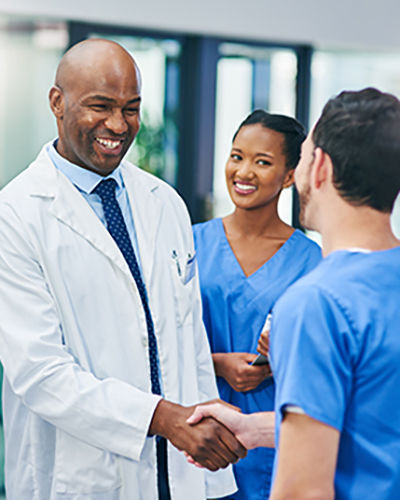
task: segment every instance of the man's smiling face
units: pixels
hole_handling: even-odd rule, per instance
[[[105,44],[92,53],[86,50],[80,58],[76,57],[67,65],[68,73],[64,67],[59,80],[50,92],[50,101],[57,120],[59,132],[58,152],[69,161],[75,164],[104,176],[112,172],[119,164],[127,152],[137,134],[140,124],[140,75],[132,58],[123,49]]]

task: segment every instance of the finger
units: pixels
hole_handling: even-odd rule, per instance
[[[195,465],[200,467],[198,468],[205,468],[212,471],[215,471],[219,469],[224,468],[230,463],[215,447],[210,444],[207,447],[207,451],[203,450],[203,452],[196,454],[192,457],[195,462],[194,466]]]
[[[247,453],[246,449],[243,445],[232,433],[229,429],[222,427],[217,434],[219,439],[218,444],[219,445],[218,450],[222,457],[230,463],[236,463],[239,459],[244,457]]]
[[[217,409],[212,409],[212,413],[214,417],[220,424],[217,430],[218,437],[225,445],[229,453],[234,455],[237,459],[242,457],[244,452],[246,455],[246,450],[241,442],[237,438],[235,435],[240,429],[241,423],[245,416],[229,409],[225,407],[221,407]],[[229,454],[224,456],[231,461],[235,458]]]
[[[244,415],[224,405],[218,404],[213,404],[211,405],[204,405],[196,408],[195,412],[188,420],[188,422],[194,424],[200,412],[202,416],[201,418],[208,417],[207,420],[211,417],[222,423],[224,427],[218,427],[220,437],[222,432],[222,439],[228,451],[222,455],[222,456],[231,463],[242,457],[246,452],[242,445],[234,436],[234,434],[239,432],[244,418]],[[198,460],[198,457],[193,457],[197,460]],[[193,416],[193,421],[191,420]]]
[[[188,423],[193,425],[199,422],[204,418],[210,416],[214,416],[218,411],[218,407],[221,406],[232,407],[233,410],[238,411],[236,407],[228,403],[224,404],[220,399],[217,403],[208,404],[204,403],[196,407],[193,413],[186,421]]]
[[[190,464],[194,465],[199,468],[204,468],[203,466],[194,460],[194,459],[188,452],[184,451],[183,452],[183,453],[187,460]]]
[[[217,398],[216,399],[208,401],[207,403],[202,403],[202,405],[207,404],[219,404],[227,407],[233,410],[238,412],[242,412],[241,408],[225,401],[221,399]]]
[[[233,453],[231,451],[226,445],[224,441],[217,438],[215,438],[212,443],[209,444],[205,466],[211,470],[215,469],[216,470],[226,468],[230,464],[238,462],[239,457]]]
[[[193,457],[189,456],[187,458],[188,463],[190,463],[192,465],[196,466],[198,468],[202,468],[202,469],[205,467],[193,459]]]
[[[226,427],[209,417],[199,424],[198,430],[204,433],[204,440],[203,445],[192,455],[195,460],[211,470],[216,470],[225,467],[231,463],[235,463],[240,458],[246,455],[246,450],[241,443],[239,443],[232,433]],[[228,409],[226,410],[239,415],[238,413]]]
[[[251,367],[254,368],[253,372],[254,378],[258,378],[261,377],[261,378],[270,370],[269,363],[265,363],[265,364]]]
[[[268,356],[268,349],[265,347],[259,344],[258,343],[257,352],[265,356]]]
[[[245,376],[247,377],[236,385],[240,386],[245,387],[249,385],[252,385],[260,383],[265,377],[268,372],[268,366],[266,365],[254,366],[252,371]]]
[[[246,361],[246,363],[250,363],[254,361],[257,357],[257,354],[249,353],[245,353],[245,355],[243,357],[244,361]]]
[[[196,407],[194,412],[193,413],[186,421],[188,423],[192,425],[197,423],[201,421],[204,417],[206,417],[210,415],[209,410],[209,406],[213,406],[211,405],[202,405]]]
[[[264,342],[262,338],[260,338],[258,342],[257,349],[258,352],[266,356],[268,353],[268,347],[269,347],[267,342]]]

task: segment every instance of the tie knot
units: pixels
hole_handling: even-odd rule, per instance
[[[99,195],[102,200],[106,200],[115,199],[115,193],[117,185],[117,182],[112,178],[104,180],[103,180],[93,189],[92,193]]]

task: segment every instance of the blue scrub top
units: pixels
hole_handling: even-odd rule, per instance
[[[235,256],[225,235],[222,220],[219,218],[193,226],[203,306],[203,317],[210,343],[212,352],[243,352],[256,353],[258,340],[267,315],[271,310],[277,299],[292,283],[316,266],[321,259],[321,252],[319,246],[306,237],[301,231],[296,230],[278,251],[260,268],[250,276],[246,277]],[[265,500],[269,494],[274,454],[274,450],[265,447],[249,451],[248,456],[233,467],[239,490],[236,494],[229,497],[238,500]],[[263,381],[256,389],[243,393],[234,391],[224,379],[218,377],[217,381],[221,398],[241,408],[244,413],[259,411],[273,410],[275,390],[272,378]]]
[[[366,253],[346,250],[333,252],[312,272],[292,286],[277,303],[272,320],[270,346],[272,363],[277,387],[276,404],[277,426],[277,443],[279,439],[279,428],[284,407],[289,404],[300,406],[307,415],[341,431],[335,482],[335,500],[358,500],[363,499],[396,500],[400,499],[400,247],[390,250]]]

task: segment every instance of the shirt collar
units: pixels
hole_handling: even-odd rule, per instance
[[[53,143],[49,145],[47,149],[49,156],[56,168],[60,171],[81,191],[90,194],[93,190],[102,180],[112,178],[116,181],[119,189],[124,188],[124,184],[120,165],[110,174],[105,177],[72,163],[60,155],[56,149],[56,145],[58,140],[57,138]]]

